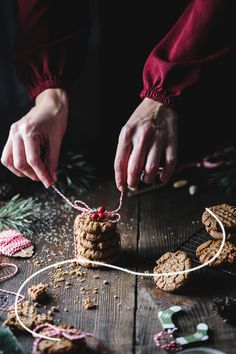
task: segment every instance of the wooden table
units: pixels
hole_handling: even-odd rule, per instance
[[[152,278],[142,278],[117,271],[107,270],[88,270],[85,279],[82,283],[77,282],[66,289],[65,284],[54,290],[58,297],[56,303],[60,308],[60,312],[54,315],[56,324],[58,318],[63,323],[69,323],[82,330],[91,332],[104,343],[108,352],[125,354],[158,353],[166,353],[154,346],[153,337],[154,333],[162,329],[157,315],[161,308],[176,304],[181,305],[184,310],[175,320],[181,335],[186,335],[194,332],[196,325],[200,322],[206,322],[210,329],[210,340],[195,346],[213,347],[228,354],[236,354],[236,335],[235,328],[226,324],[212,312],[212,299],[217,296],[232,295],[236,296],[236,278],[225,275],[218,271],[206,269],[193,275],[189,284],[180,295],[169,294],[156,289]],[[136,271],[152,271],[156,259],[165,252],[175,249],[194,232],[200,228],[201,215],[205,207],[226,201],[225,197],[214,192],[200,192],[193,196],[189,195],[187,187],[175,191],[170,184],[164,188],[138,197],[126,198],[121,213],[121,220],[119,227],[122,239],[123,253],[123,266]],[[23,280],[42,267],[57,261],[73,258],[73,223],[76,212],[66,205],[61,198],[50,192],[41,197],[40,206],[37,210],[38,217],[45,219],[40,221],[32,238],[36,249],[36,255],[29,260],[12,260],[20,267],[20,272],[15,278],[4,283],[4,287],[10,290],[17,290]],[[112,182],[104,182],[82,198],[92,206],[103,204],[110,208],[115,208],[118,202],[119,195]],[[91,298],[96,298],[98,308],[93,310],[87,310],[82,307],[82,300],[86,297],[79,292],[81,287],[87,288]],[[31,335],[17,335],[26,353],[31,353],[32,340]],[[30,284],[50,282],[49,272],[45,271],[35,278]],[[98,294],[91,294],[94,287],[98,287]],[[39,268],[34,265],[36,260],[40,261]],[[94,279],[93,275],[99,275],[98,279]],[[0,319],[5,318],[0,312]]]

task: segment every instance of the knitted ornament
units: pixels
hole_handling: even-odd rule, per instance
[[[19,231],[11,229],[7,229],[9,230],[5,230],[0,233],[0,254],[7,256],[18,257],[31,257],[33,253],[33,247],[32,242],[24,237]]]

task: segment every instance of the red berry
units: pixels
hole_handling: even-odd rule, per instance
[[[104,218],[104,213],[102,212],[98,212],[99,220],[105,219]]]
[[[97,212],[100,213],[104,213],[105,209],[104,206],[100,206],[97,208]]]
[[[92,220],[94,221],[98,220],[99,216],[100,215],[96,212],[93,212],[91,216]]]

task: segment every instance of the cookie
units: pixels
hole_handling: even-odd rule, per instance
[[[225,204],[220,204],[222,205],[218,205],[208,208],[217,215],[224,225],[227,236],[227,238],[230,238],[236,234],[236,207],[231,205]],[[204,212],[202,216],[202,222],[205,226],[207,232],[214,238],[218,239],[222,239],[222,234],[221,229],[219,224],[214,217],[209,214],[208,211],[204,211]]]
[[[217,240],[222,240],[223,238],[223,233],[221,232],[208,229],[205,230],[210,234],[210,235],[213,238]],[[227,240],[231,239],[236,238],[236,233],[234,232],[232,233],[226,232],[226,240]]]
[[[116,229],[117,224],[107,220],[101,221],[92,221],[90,217],[90,216],[85,213],[82,213],[76,217],[74,225],[74,229],[77,234],[78,229],[79,230],[85,231],[85,232],[98,235],[99,234],[108,232],[113,231],[117,230]]]
[[[106,258],[111,257],[119,251],[119,247],[114,247],[102,250],[92,249],[86,248],[82,246],[80,242],[78,242],[77,245],[77,254],[78,254],[85,257],[89,259],[98,260],[100,260]]]
[[[156,266],[153,271],[155,273],[163,273],[181,271],[191,269],[192,265],[192,262],[185,252],[179,251],[174,253],[172,252],[168,252],[161,256],[156,262]],[[174,292],[180,290],[186,283],[189,278],[190,273],[186,273],[182,274],[163,276],[154,276],[154,280],[158,288],[159,288],[167,292]]]
[[[37,310],[29,301],[25,301],[18,304],[18,314],[23,324],[29,328],[29,329],[33,329],[38,325],[48,322],[52,322],[53,320],[54,319],[50,316],[45,314],[38,314]],[[15,311],[15,307],[7,313],[7,319],[4,323],[13,330],[21,331],[25,331],[25,330],[18,321],[16,317]]]
[[[52,337],[61,339],[59,340],[61,341],[55,341],[44,339],[40,340],[37,350],[36,354],[53,354],[60,353],[75,354],[80,353],[82,354],[86,352],[86,343],[85,338],[82,337],[82,338],[74,340],[73,341],[61,335],[55,335]],[[73,329],[73,327],[68,325],[60,325],[56,327],[58,330],[62,329]],[[44,328],[39,332],[38,333],[42,334],[42,335],[52,330],[49,326]]]
[[[108,264],[117,264],[120,259],[121,253],[121,251],[119,250],[111,257],[104,258],[99,260],[94,259],[91,260]],[[104,266],[90,263],[87,261],[92,259],[89,259],[80,255],[78,255],[78,261],[76,262],[82,266],[89,268],[101,268]],[[85,262],[82,261],[85,260]]]
[[[208,261],[216,254],[219,249],[222,242],[223,241],[217,240],[208,240],[199,246],[196,250],[196,255],[199,259],[201,263],[204,263]],[[228,263],[232,264],[232,263],[236,262],[236,246],[234,243],[227,241],[224,245],[222,252],[220,254],[217,258],[217,259],[210,263],[209,266],[217,267],[224,263]]]
[[[80,241],[79,242],[84,248],[96,250],[104,250],[112,248],[119,248],[120,244],[120,238],[118,234],[115,234],[115,237],[108,239],[105,241],[100,242],[94,241],[90,241],[85,238],[87,237],[78,237],[76,238]]]
[[[76,232],[75,230],[75,234],[76,238],[85,239],[92,242],[105,242],[108,240],[115,238],[117,235],[117,231],[106,232],[102,234],[94,234],[88,233],[79,229],[78,228]]]

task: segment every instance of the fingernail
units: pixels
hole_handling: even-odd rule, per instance
[[[125,190],[124,186],[118,186],[118,190],[123,193],[125,192]]]
[[[136,187],[132,187],[128,185],[127,186],[127,187],[129,190],[133,192],[137,190],[137,188]]]

